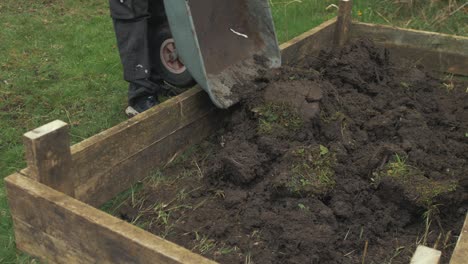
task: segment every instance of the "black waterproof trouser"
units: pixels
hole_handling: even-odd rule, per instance
[[[151,13],[163,11],[162,0],[109,0],[111,15],[113,22],[119,51],[124,73],[124,79],[129,82],[129,86],[128,97],[130,106],[136,98],[143,96],[155,95],[160,92],[162,80],[157,74],[151,71],[150,50],[150,42],[149,34],[153,31],[154,24],[150,24]]]

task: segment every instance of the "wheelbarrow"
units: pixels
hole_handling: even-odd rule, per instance
[[[268,0],[164,0],[164,4],[167,18],[177,49],[177,57],[185,66],[195,80],[209,95],[214,104],[220,108],[227,108],[239,101],[239,90],[255,78],[259,70],[279,67],[281,63],[281,57],[271,12]]]

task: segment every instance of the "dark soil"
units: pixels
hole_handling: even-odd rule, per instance
[[[310,56],[297,64],[261,74],[229,118],[223,130],[160,172],[149,178],[142,190],[119,209],[121,217],[182,246],[222,263],[361,263],[365,257],[365,263],[408,263],[417,245],[423,244],[443,250],[443,264],[448,262],[468,208],[468,94],[466,82],[437,78],[419,68],[390,64],[388,52],[365,39],[348,45],[338,52],[323,51],[317,56]]]

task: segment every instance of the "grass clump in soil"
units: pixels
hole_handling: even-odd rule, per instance
[[[293,151],[293,163],[291,167],[291,178],[287,181],[287,186],[291,192],[303,195],[314,195],[321,196],[325,195],[333,189],[336,184],[335,177],[335,173],[333,169],[336,159],[334,154],[330,152],[328,148],[322,145],[318,146],[312,147],[303,147]]]
[[[113,213],[124,210],[126,213],[120,215],[121,218],[141,228],[148,230],[158,230],[158,235],[165,238],[172,234],[174,226],[183,214],[196,209],[198,205],[187,202],[187,197],[198,188],[194,186],[188,186],[181,188],[177,187],[180,181],[186,178],[195,178],[196,172],[190,169],[182,169],[177,177],[169,178],[159,170],[155,171],[140,183],[135,185],[128,191],[123,193],[104,206],[103,210]],[[162,189],[172,197],[171,199],[157,200],[152,198],[153,191]],[[142,185],[146,186],[144,190],[140,188]]]
[[[337,111],[333,113],[329,114],[323,111],[321,112],[320,113],[320,120],[323,122],[328,124],[334,122],[344,122],[347,118],[347,116],[343,113],[341,111]]]
[[[195,252],[197,252],[203,255],[207,255],[207,254],[211,253],[216,256],[230,254],[239,250],[237,247],[232,247],[228,246],[224,243],[221,243],[211,238],[196,231],[195,233],[194,231],[194,236],[195,236],[193,240],[194,245],[192,249],[191,250]]]
[[[377,183],[387,179],[402,187],[406,195],[412,200],[416,201],[416,204],[428,209],[433,208],[436,203],[437,198],[442,195],[455,191],[457,187],[456,182],[450,181],[439,181],[425,177],[424,172],[416,167],[409,165],[406,157],[395,154],[392,160],[385,167],[382,171],[377,174]]]
[[[254,109],[254,111],[258,116],[259,123],[258,130],[259,134],[272,134],[278,131],[295,132],[303,127],[303,121],[298,112],[289,105],[285,103],[266,103],[257,108]]]
[[[203,228],[187,226],[183,223],[188,222],[191,215],[197,214],[200,208],[217,200],[221,201],[225,199],[224,191],[216,189],[210,190],[206,193],[202,190],[203,180],[203,172],[200,167],[205,168],[204,160],[210,155],[211,151],[209,147],[194,146],[185,151],[176,159],[161,170],[156,170],[143,180],[141,184],[136,185],[130,190],[121,194],[103,208],[136,226],[152,232],[165,239],[172,239],[180,235],[186,246],[194,252],[205,256],[209,255],[216,258],[231,254],[237,255],[241,250],[236,246],[232,246],[205,232]],[[144,189],[140,189],[140,185],[145,185]],[[206,194],[202,198],[199,192]]]

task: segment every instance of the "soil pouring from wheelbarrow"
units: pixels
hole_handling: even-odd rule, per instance
[[[251,82],[256,76],[259,70],[264,70],[268,68],[275,68],[281,66],[281,57],[268,0],[259,0],[255,1],[243,0],[234,1],[226,0],[209,0],[205,1],[185,0],[164,0],[166,13],[177,48],[178,55],[196,81],[209,95],[215,105],[221,108],[227,108],[239,101],[239,97],[233,88]],[[173,65],[176,71],[178,65]]]

